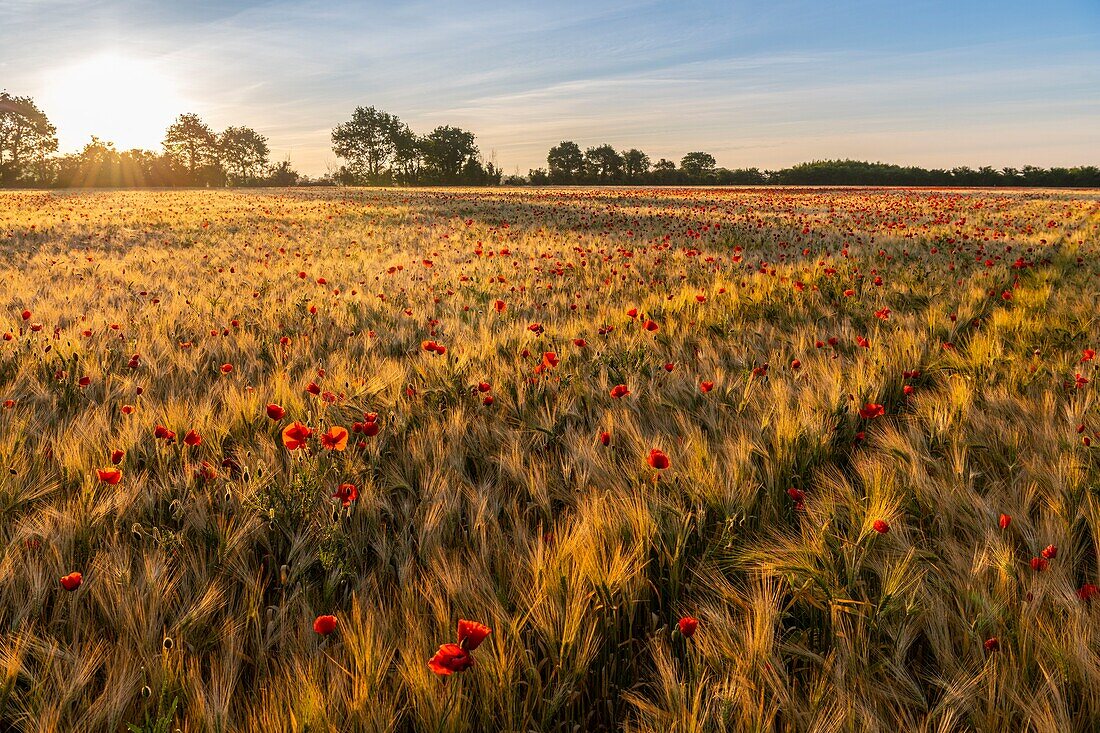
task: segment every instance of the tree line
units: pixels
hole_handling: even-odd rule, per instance
[[[267,139],[252,128],[232,125],[218,134],[196,114],[181,114],[166,131],[161,150],[117,150],[112,143],[94,137],[80,152],[58,156],[57,130],[32,99],[0,92],[0,186],[115,187],[234,186],[326,184],[331,185],[637,185],[660,186],[724,185],[1007,186],[1100,187],[1100,168],[1093,166],[1072,167],[972,168],[933,169],[849,160],[815,161],[777,170],[719,168],[713,155],[699,151],[687,153],[678,163],[661,157],[656,162],[636,147],[620,152],[608,143],[583,149],[574,141],[564,141],[548,150],[547,168],[531,169],[527,175],[504,176],[498,165],[483,158],[473,133],[447,124],[420,136],[398,117],[373,107],[357,107],[349,120],[332,129],[332,152],[344,162],[331,174],[314,180],[298,174],[286,160],[273,165]]]
[[[653,163],[646,153],[633,148],[618,153],[609,143],[583,149],[574,141],[564,141],[549,150],[546,168],[531,169],[527,176],[511,176],[504,179],[505,184],[516,185],[810,185],[929,186],[979,186],[1100,187],[1100,168],[1094,166],[1041,168],[1033,166],[997,169],[988,166],[979,168],[926,169],[918,167],[849,160],[828,160],[805,163],[777,170],[762,170],[755,168],[730,169],[717,166],[714,156],[705,152],[690,152],[678,163],[662,158]]]
[[[30,98],[13,96],[4,91],[0,96],[0,186],[130,187],[294,185],[300,178],[287,161],[272,165],[267,139],[252,128],[232,125],[218,134],[196,114],[181,114],[166,130],[161,151],[135,149],[120,151],[112,143],[93,136],[80,152],[56,156],[58,144],[55,127]]]

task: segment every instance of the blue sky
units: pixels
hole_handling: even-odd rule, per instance
[[[762,2],[633,2],[600,0],[548,2],[171,2],[100,0],[0,0],[0,88],[36,98],[58,126],[63,150],[79,148],[93,132],[126,145],[156,146],[174,112],[197,111],[215,128],[244,123],[267,134],[276,160],[289,156],[298,169],[316,175],[338,163],[329,149],[329,131],[359,105],[375,105],[398,115],[421,133],[443,123],[472,129],[484,154],[511,172],[545,165],[546,150],[561,140],[644,149],[654,160],[706,149],[727,167],[777,167],[811,159],[847,157],[932,166],[1100,164],[1100,1],[1032,2]],[[149,101],[149,115],[111,116],[118,101],[91,115],[100,99],[118,99],[78,72],[90,59],[106,57],[147,69],[131,102]]]

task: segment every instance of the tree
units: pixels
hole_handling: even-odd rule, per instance
[[[546,170],[542,168],[529,169],[528,179],[529,183],[537,186],[548,185],[550,182],[550,178]]]
[[[675,162],[662,158],[653,165],[653,173],[652,178],[654,182],[660,185],[665,185],[675,183],[678,175]]]
[[[366,108],[357,107],[349,121],[334,128],[331,134],[334,152],[338,157],[346,159],[350,170],[363,175],[371,182],[377,182],[394,152],[395,130],[402,124],[397,117],[371,106]]]
[[[274,186],[292,186],[296,185],[301,177],[299,173],[291,167],[289,158],[272,167],[267,179],[267,183]]]
[[[419,178],[423,161],[424,147],[424,141],[418,136],[404,123],[397,120],[390,131],[390,138],[393,149],[393,164],[400,180],[407,184],[415,183]]]
[[[623,170],[623,159],[610,144],[601,144],[603,145],[588,148],[584,154],[585,164],[590,176],[602,184],[616,181],[621,177]]]
[[[60,183],[67,187],[104,187],[121,185],[119,154],[111,142],[103,141],[93,135],[91,139],[79,153],[66,156],[60,161],[58,176]]]
[[[622,154],[624,172],[627,179],[631,181],[635,181],[639,179],[649,171],[651,164],[649,157],[643,152],[633,148],[626,151]]]
[[[716,161],[713,155],[703,152],[690,152],[682,158],[680,165],[681,170],[691,178],[700,179],[714,172]]]
[[[585,165],[584,156],[580,148],[574,141],[563,141],[557,146],[551,148],[548,154],[549,179],[554,184],[570,184],[582,182],[585,172]]]
[[[0,91],[0,185],[12,185],[28,177],[33,165],[43,169],[47,155],[56,152],[58,145],[55,128],[30,97],[16,97]]]
[[[191,184],[197,184],[212,177],[210,174],[214,168],[219,168],[217,139],[213,131],[195,113],[181,114],[167,130],[163,146],[166,155],[186,170]]]
[[[480,168],[479,153],[473,133],[451,126],[439,126],[424,138],[423,151],[426,167],[442,182],[456,182],[461,178],[468,178],[477,172],[470,167],[476,163]]]
[[[218,144],[221,160],[237,183],[253,182],[263,177],[269,165],[269,149],[266,137],[247,127],[229,127],[218,137]]]

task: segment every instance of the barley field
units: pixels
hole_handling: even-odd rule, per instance
[[[844,189],[328,189],[0,193],[0,731],[636,731],[1088,731],[1100,728],[1100,417],[1096,350],[1100,350],[1100,192]]]

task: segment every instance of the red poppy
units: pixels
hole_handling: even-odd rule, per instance
[[[477,390],[482,393],[488,393],[491,389],[491,385],[486,382],[480,382],[478,385]]]
[[[693,617],[687,616],[680,619],[678,623],[678,627],[681,634],[686,638],[691,638],[694,634],[698,625],[698,620]]]
[[[666,372],[670,372],[674,371],[675,367],[674,363],[669,362],[664,364],[664,368]]]
[[[360,433],[368,437],[372,437],[378,434],[380,430],[380,426],[376,423],[372,421],[366,422],[353,422],[352,432]]]
[[[435,353],[440,355],[445,354],[446,348],[434,341],[427,340],[422,342],[421,346],[422,350]]]
[[[556,353],[557,352],[545,352],[543,356],[543,360],[534,370],[536,374],[540,374],[545,371],[555,367],[559,364],[560,360]]]
[[[490,628],[478,622],[460,619],[458,623],[457,633],[459,646],[464,649],[471,652],[478,648],[488,635],[492,633]]]
[[[110,457],[111,463],[115,465],[119,465],[125,456],[125,452],[122,450],[117,450],[117,449],[111,452]]]
[[[579,348],[584,348],[588,345],[584,338],[577,338],[573,340],[573,345]]]
[[[505,301],[497,299],[494,303],[494,309],[499,313],[503,313],[506,309],[507,305],[506,305]]]
[[[794,359],[791,363],[791,369],[795,371],[799,370],[801,367],[801,363],[799,359]]]
[[[714,386],[714,382],[710,381],[703,381],[700,385],[701,392],[705,394],[713,390]]]
[[[626,314],[632,319],[638,316],[638,308],[631,308],[626,311]]]
[[[610,391],[610,397],[618,399],[630,394],[629,388],[624,384],[620,384],[613,387]]]
[[[133,413],[135,408],[131,405],[127,404],[120,408],[122,413],[128,415]]]
[[[22,320],[26,321],[31,319],[32,315],[31,311],[27,310],[23,310],[21,314]]]
[[[98,479],[102,482],[111,485],[116,485],[121,481],[122,473],[120,469],[97,469],[96,471]]]
[[[175,438],[176,434],[175,432],[170,430],[163,426],[158,424],[154,430],[154,435],[157,439],[161,439],[170,442]]]
[[[285,447],[289,450],[293,451],[304,447],[313,430],[297,421],[286,427],[282,432],[282,440]]]
[[[286,410],[277,404],[271,403],[266,406],[266,414],[270,419],[278,421],[285,417]]]
[[[1077,590],[1077,595],[1080,600],[1085,601],[1089,601],[1100,593],[1100,588],[1093,584],[1086,583]]]
[[[599,438],[600,443],[604,446],[608,446],[610,442],[611,437],[609,432],[605,431],[600,433]]]
[[[659,330],[659,325],[652,320],[646,320],[643,327],[648,332],[655,332]]]
[[[354,484],[347,483],[340,484],[336,491],[332,494],[333,498],[339,499],[344,507],[348,507],[353,501],[357,500],[359,493],[357,488]]]
[[[228,363],[224,363],[220,368],[221,373],[227,374],[233,371],[233,365]]]
[[[1002,530],[1006,529],[1010,526],[1011,522],[1011,516],[1002,513],[999,518],[998,522],[1000,527]]]
[[[787,495],[794,501],[796,510],[804,509],[804,503],[805,495],[803,491],[795,487],[787,488]]]
[[[333,633],[337,627],[337,618],[333,615],[320,615],[315,620],[313,624],[313,629],[318,635],[327,636]]]
[[[646,461],[650,467],[659,470],[664,470],[670,467],[670,461],[667,455],[659,449],[655,448],[650,451]]]
[[[488,406],[492,405],[494,402],[494,397],[488,394],[483,397],[482,401],[483,405]]]
[[[448,676],[456,672],[462,672],[473,666],[473,660],[469,653],[457,644],[449,643],[440,646],[435,655],[429,660],[428,665],[433,672],[442,676]]]
[[[1047,559],[1040,557],[1033,557],[1030,561],[1030,566],[1034,571],[1039,572],[1045,571],[1048,567],[1049,563]]]
[[[200,445],[202,441],[200,434],[196,430],[192,429],[188,431],[183,440],[186,445],[194,447]]]
[[[1056,546],[1052,544],[1043,549],[1041,553],[1042,557],[1048,560],[1051,560],[1057,558],[1058,550]]]
[[[875,520],[872,526],[875,532],[882,534],[888,533],[890,530],[890,525],[885,520],[879,519]]]
[[[873,419],[885,415],[885,409],[883,405],[874,403],[866,403],[864,407],[859,410],[859,416],[864,419]]]
[[[349,436],[348,430],[340,426],[332,426],[326,433],[321,436],[320,441],[322,446],[327,449],[339,451],[345,450]]]
[[[1000,646],[999,641],[996,637],[992,637],[987,639],[983,644],[984,649],[988,652],[993,652],[998,650]]]
[[[1096,354],[1095,350],[1089,348],[1083,349],[1081,361],[1082,363],[1094,360]]]
[[[79,572],[73,572],[60,578],[60,585],[67,591],[71,592],[77,590],[82,583],[82,574]]]

